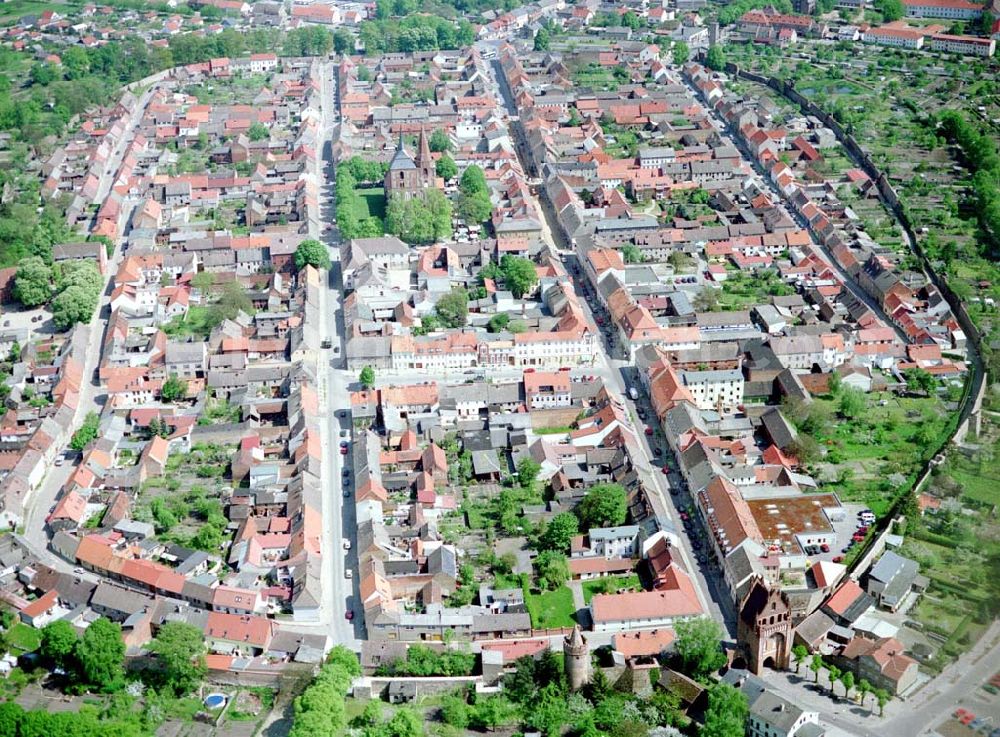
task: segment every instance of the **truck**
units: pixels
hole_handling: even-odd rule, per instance
[[[628,388],[628,394],[630,398],[634,401],[638,399],[639,395],[636,387],[632,386]]]

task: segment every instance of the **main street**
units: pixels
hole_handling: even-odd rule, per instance
[[[324,600],[322,621],[334,643],[358,649],[363,630],[362,611],[354,606],[357,566],[355,549],[344,551],[344,544],[355,539],[357,528],[353,495],[343,496],[343,478],[351,454],[341,455],[340,442],[352,442],[349,395],[350,378],[340,368],[345,349],[339,283],[339,269],[334,231],[324,230],[322,237],[331,248],[332,267],[326,274],[327,280],[320,292],[320,338],[322,346],[330,342],[331,349],[320,349],[317,359],[317,372],[323,475],[321,480],[323,493],[323,560],[322,571]],[[324,63],[321,67],[322,137],[322,159],[318,162],[320,177],[320,223],[332,223],[334,218],[334,164],[332,158],[332,146],[337,127],[337,115],[332,78],[334,64]],[[347,620],[347,611],[354,611],[354,620]],[[352,578],[345,577],[348,570],[352,570]]]
[[[692,547],[692,541],[684,531],[671,488],[671,481],[659,468],[662,462],[656,460],[653,444],[659,442],[659,437],[653,438],[644,435],[638,424],[637,404],[629,398],[624,374],[629,362],[610,357],[610,337],[606,337],[607,342],[597,354],[593,372],[599,377],[610,395],[628,408],[636,427],[641,452],[633,461],[653,483],[654,489],[670,517],[669,521],[677,531],[678,548],[682,564],[692,574],[701,605],[710,616],[724,625],[731,636],[735,636],[735,614],[718,570],[710,564],[695,565],[697,558]],[[551,252],[559,257],[569,272],[577,257],[571,244],[565,242],[554,212],[548,205],[532,195],[537,211],[542,214],[541,222],[543,239]],[[519,138],[520,128],[511,124],[517,115],[516,107],[500,72],[499,61],[485,66],[493,87],[504,101],[507,121],[513,136]],[[591,329],[600,333],[588,296],[581,281],[583,277],[581,268],[572,280],[576,294],[584,310]],[[523,172],[529,172],[531,168],[526,158],[526,143],[519,139],[516,148]],[[666,455],[670,451],[663,442],[660,451]]]

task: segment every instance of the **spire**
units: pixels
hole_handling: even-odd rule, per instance
[[[425,166],[430,164],[431,156],[428,142],[423,125],[421,125],[419,140],[419,146],[418,163]]]

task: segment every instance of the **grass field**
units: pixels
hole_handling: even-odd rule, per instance
[[[39,14],[47,10],[52,10],[58,12],[65,12],[71,9],[81,7],[82,3],[43,2],[34,0],[11,0],[0,4],[0,25],[9,25],[11,21],[19,18],[24,15]]]
[[[35,650],[41,645],[41,636],[39,631],[23,623],[19,622],[11,628],[7,634],[7,638],[10,644],[24,652],[30,652]]]
[[[176,318],[163,326],[164,333],[170,336],[183,336],[187,335],[198,336],[206,336],[210,334],[212,329],[210,312],[210,308],[206,306],[196,305],[190,307],[186,319]]]
[[[367,208],[367,213],[364,217],[373,216],[384,220],[386,207],[386,200],[384,192],[381,188],[359,188],[355,190]]]
[[[574,615],[576,611],[573,601],[573,595],[569,588],[564,586],[553,591],[536,594],[529,593],[526,603],[531,619],[533,628],[572,627],[576,622]]]
[[[608,577],[590,581],[586,581],[582,583],[582,589],[585,602],[589,605],[594,595],[605,593],[614,593],[623,588],[627,588],[637,590],[640,588],[640,581],[638,575],[634,574],[629,575]]]

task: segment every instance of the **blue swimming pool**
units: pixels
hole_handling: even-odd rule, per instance
[[[226,702],[227,697],[223,694],[219,693],[212,693],[205,697],[204,704],[207,708],[212,709],[221,708]]]

